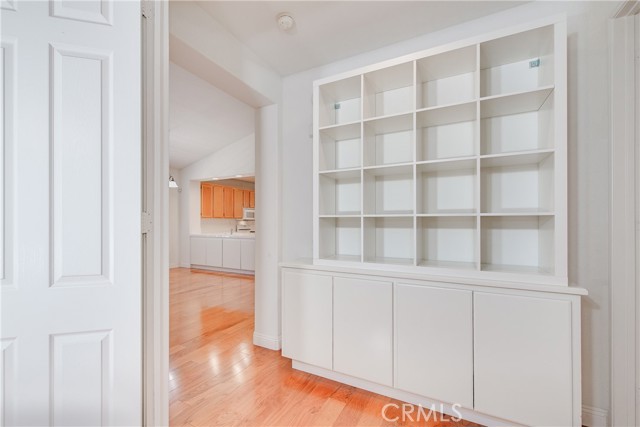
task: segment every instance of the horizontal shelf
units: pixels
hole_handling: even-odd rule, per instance
[[[507,210],[500,212],[486,212],[480,213],[480,216],[485,217],[503,217],[526,216],[554,216],[556,213],[542,210],[521,210],[505,211]]]
[[[473,270],[477,270],[477,264],[474,262],[468,262],[448,261],[426,260],[418,260],[418,266],[423,267],[430,267],[445,268],[454,269]]]
[[[354,121],[347,122],[345,123],[341,123],[324,126],[318,128],[319,132],[334,132],[338,131],[342,128],[346,128],[350,126],[359,125],[361,122],[361,120],[356,120]]]
[[[362,216],[359,212],[358,214],[323,214],[317,216],[320,218],[359,218]]]
[[[480,100],[480,108],[481,118],[485,118],[509,115],[539,110],[544,103],[554,90],[554,86],[551,85],[531,91],[527,91],[496,95],[482,98]]]
[[[401,258],[379,257],[374,257],[372,258],[365,258],[364,262],[367,263],[385,264],[402,265],[414,265],[414,261],[413,258],[409,259],[410,258]]]
[[[430,218],[446,217],[455,218],[459,217],[462,218],[473,218],[478,216],[479,214],[476,212],[463,213],[459,212],[449,212],[447,213],[422,213],[416,214],[416,217],[421,218],[419,217]]]
[[[333,255],[331,256],[321,257],[320,259],[324,260],[328,260],[346,262],[356,262],[360,263],[362,258],[358,255]]]
[[[517,151],[505,153],[486,155],[480,156],[481,160],[481,166],[486,167],[504,166],[539,163],[554,153],[555,149],[542,149],[544,150]]]
[[[360,121],[345,124],[341,124],[320,128],[319,131],[321,135],[330,137],[335,140],[353,139],[360,137]]]
[[[403,218],[405,217],[412,218],[415,216],[412,212],[404,213],[405,212],[398,213],[394,213],[388,212],[390,213],[376,214],[367,214],[361,215],[365,218]]]
[[[353,178],[360,177],[361,168],[357,167],[359,168],[338,169],[333,170],[321,171],[319,173],[321,176],[333,179]]]
[[[508,265],[482,264],[481,267],[481,271],[506,273],[523,274],[549,275],[553,274],[548,270],[543,268],[526,266]]]

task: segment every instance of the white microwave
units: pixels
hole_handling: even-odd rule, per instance
[[[244,208],[243,211],[243,220],[255,220],[255,209],[253,208]]]

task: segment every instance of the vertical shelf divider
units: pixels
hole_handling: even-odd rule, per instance
[[[481,208],[482,204],[481,183],[481,159],[480,161],[481,149],[482,123],[480,106],[481,88],[481,55],[480,44],[476,44],[476,66],[475,87],[476,109],[475,143],[476,165],[476,187],[475,189],[476,211],[476,270],[481,271],[482,267],[482,225]]]

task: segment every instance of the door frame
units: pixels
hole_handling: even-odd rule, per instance
[[[142,36],[142,66],[143,170],[142,206],[143,244],[142,252],[143,264],[143,413],[142,426],[169,426],[169,189],[168,185],[169,175],[168,139],[169,131],[168,109],[169,79],[169,44],[168,1],[141,0]]]
[[[640,152],[637,148],[639,132],[637,117],[640,110],[640,89],[638,64],[636,56],[640,45],[638,41],[640,2],[634,0],[625,2],[611,20],[610,37],[611,54],[610,58],[611,142],[610,258],[611,314],[611,425],[628,426],[637,425],[640,415],[636,406],[640,381],[640,326],[637,322],[640,304],[640,263],[638,258],[640,254],[638,218],[640,203],[640,173],[636,172],[640,166]]]

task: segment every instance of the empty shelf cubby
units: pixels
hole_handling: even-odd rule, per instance
[[[333,127],[320,131],[319,162],[320,171],[326,171],[353,168],[357,168],[361,166],[361,128],[360,123],[355,123],[342,126]]]
[[[364,215],[391,215],[414,214],[414,185],[413,166],[394,166],[392,167],[383,167],[379,168],[365,169],[363,175],[364,184],[363,193]]]
[[[361,120],[361,85],[361,76],[355,76],[350,78],[323,85],[319,89],[319,128],[353,122]]]
[[[405,63],[364,74],[364,119],[372,118],[411,112],[415,109],[414,94],[414,62]]]
[[[477,269],[477,243],[478,239],[477,224],[477,216],[441,216],[439,217],[418,217],[417,222],[417,258],[419,266],[470,269]]]
[[[379,119],[365,121],[364,126],[364,166],[375,166],[411,162],[413,161],[414,142],[413,137],[413,114],[404,114],[406,115],[395,116]]]
[[[364,261],[372,263],[414,265],[414,222],[413,217],[376,217],[374,218],[364,218],[363,228],[364,238]]]
[[[319,175],[319,211],[320,215],[361,215],[361,170],[350,170],[350,171],[323,173]]]
[[[416,117],[417,128],[416,133],[416,149],[418,161],[425,161],[459,157],[475,156],[476,152],[477,130],[477,102],[419,111]]]
[[[417,165],[416,172],[418,214],[452,214],[469,213],[473,214],[477,212],[476,204],[477,160],[471,159],[467,160],[438,162]]]
[[[361,262],[361,218],[341,217],[335,218],[321,218],[319,230],[320,248],[320,259]]]

